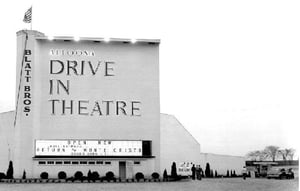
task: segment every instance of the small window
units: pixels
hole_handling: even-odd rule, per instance
[[[105,165],[111,165],[111,162],[109,161],[105,161]]]
[[[88,164],[93,164],[94,166],[95,162],[96,161],[89,161]]]
[[[134,161],[134,165],[140,165],[140,161]]]
[[[56,161],[55,164],[62,164],[62,161]]]
[[[87,161],[80,161],[80,164],[87,164]]]
[[[72,161],[72,164],[79,164],[79,162],[77,161]]]
[[[96,161],[96,164],[103,164],[103,161]]]
[[[39,161],[38,164],[46,164],[46,162],[44,161]]]
[[[47,164],[54,164],[54,161],[47,161]]]
[[[71,162],[69,161],[64,161],[64,164],[71,164]]]

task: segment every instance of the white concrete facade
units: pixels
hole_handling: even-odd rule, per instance
[[[0,113],[0,172],[2,172],[6,173],[6,171],[8,167],[9,162],[12,158],[11,159],[11,154],[13,151],[13,146],[14,130],[13,125],[14,115],[14,111],[8,111],[10,112],[6,112]]]
[[[197,141],[184,127],[174,116],[166,114],[161,114],[160,128],[161,138],[161,166],[162,170],[166,169],[169,174],[171,171],[171,166],[174,161],[177,165],[181,163],[187,163],[200,164],[200,145]]]
[[[234,170],[238,176],[239,174],[240,176],[243,167],[245,166],[245,157],[237,156],[223,155],[208,153],[201,153],[200,158],[201,163],[200,164],[202,169],[205,170],[206,164],[207,163],[211,164],[210,165],[210,170],[211,168],[215,174],[215,170],[217,171],[218,175],[226,175],[227,171],[228,170],[233,172]]]
[[[160,154],[161,157],[160,162],[161,169],[158,171],[161,175],[165,168],[170,174],[172,162],[176,162],[176,164],[183,162],[191,162],[195,164],[200,164],[200,145],[184,127],[180,123],[174,116],[166,114],[160,114],[160,133],[161,137]],[[122,160],[118,159],[98,159],[86,160],[87,161],[100,161],[104,163],[100,164],[95,164],[91,165],[87,164],[80,164],[74,165],[70,164],[64,165],[55,165],[39,164],[39,161],[51,161],[55,162],[59,161],[61,162],[68,161],[72,162],[75,161],[79,162],[84,160],[78,159],[71,159],[66,158],[62,159],[32,159],[31,164],[36,170],[38,174],[44,171],[49,173],[49,177],[56,178],[59,171],[65,171],[68,176],[72,176],[77,171],[82,171],[85,175],[90,170],[98,172],[102,177],[106,172],[111,171],[118,176],[119,172],[118,162]],[[0,172],[6,172],[8,166],[9,160],[13,160],[9,154],[8,149],[13,150],[13,139],[12,139],[14,132],[13,122],[15,111],[10,112],[0,113],[0,142],[1,140],[0,148],[1,152],[0,157]],[[154,167],[154,162],[149,162],[149,159],[141,159],[137,158],[135,159],[129,159],[123,160],[127,162],[126,168],[127,177],[131,178],[138,172],[142,172],[146,174],[146,176],[150,176]],[[111,164],[104,164],[107,162]]]
[[[17,110],[0,114],[0,172],[6,172],[9,161],[13,161],[15,178],[20,178],[25,170],[28,177],[38,178],[43,171],[48,172],[50,178],[56,178],[59,171],[65,171],[68,176],[73,176],[76,171],[82,171],[85,175],[89,170],[98,172],[103,177],[107,171],[112,171],[118,178],[122,173],[122,178],[132,178],[138,172],[142,172],[146,177],[150,177],[153,172],[163,173],[165,168],[170,175],[172,163],[187,163],[200,164],[204,170],[206,161],[210,163],[212,169],[226,173],[227,169],[237,171],[243,167],[244,159],[240,157],[223,156],[211,154],[200,154],[200,145],[194,138],[174,116],[166,114],[160,114],[159,85],[159,40],[139,40],[133,44],[127,39],[117,39],[107,42],[100,38],[83,38],[79,41],[75,41],[70,37],[57,37],[50,41],[42,33],[35,31],[18,31],[17,36],[17,73],[16,98]],[[95,156],[89,155],[59,156],[38,156],[35,140],[93,140],[101,140],[136,141],[151,142],[149,154],[138,156]],[[101,101],[106,100],[105,105]]]
[[[161,147],[160,146],[161,158],[160,164],[161,168],[160,171],[161,175],[165,168],[170,174],[172,162],[176,162],[176,164],[187,162],[196,164],[200,164],[204,171],[207,161],[210,165],[211,169],[216,170],[219,175],[226,175],[227,171],[235,170],[236,174],[240,174],[243,166],[245,166],[245,158],[238,156],[221,155],[209,153],[200,153],[200,145],[186,129],[180,123],[174,116],[166,114],[160,114],[160,125]],[[58,172],[62,170],[66,172],[69,175],[73,175],[78,169],[86,174],[88,170],[97,171],[102,176],[108,171],[112,171],[118,176],[118,160],[116,159],[111,160],[107,159],[103,159],[103,164],[99,165],[78,165],[74,166],[68,165],[38,165],[38,160],[32,160],[33,166],[39,166],[39,172],[45,171],[52,172],[50,176],[54,178],[56,177]],[[6,172],[9,160],[9,150],[13,150],[13,148],[8,149],[8,145],[13,145],[13,125],[14,113],[12,110],[11,112],[0,113],[0,148],[1,152],[0,157],[0,172]],[[145,172],[149,169],[153,169],[153,163],[147,163],[147,160],[136,160],[132,159],[127,162],[131,163],[127,165],[127,173],[128,177],[133,177],[136,172]],[[61,159],[53,159],[53,161],[65,161]],[[112,163],[111,164],[105,165],[106,160]],[[69,159],[69,161],[81,161],[74,159]],[[135,161],[139,161],[141,164],[134,164]]]
[[[48,174],[54,174],[58,167],[49,168],[38,162],[44,160],[50,163],[55,163],[71,158],[66,163],[73,159],[89,162],[104,161],[108,160],[113,167],[117,164],[116,160],[129,165],[137,160],[144,164],[143,173],[147,175],[160,171],[160,117],[159,94],[159,40],[139,40],[133,44],[126,39],[111,39],[108,43],[100,38],[81,38],[80,42],[68,37],[56,37],[50,40],[40,32],[34,31],[18,31],[17,36],[17,70],[16,103],[17,107],[12,159],[14,163],[16,177],[21,177],[24,169],[29,177],[38,177],[43,169],[53,170]],[[150,154],[138,156],[113,156],[107,155],[95,156],[93,152],[88,150],[84,153],[78,153],[66,157],[62,155],[52,156],[37,156],[35,140],[71,140],[80,141],[91,140],[120,141],[135,141],[150,142]],[[71,168],[75,166],[62,164],[61,169]],[[115,175],[119,174],[117,168],[111,168]],[[125,177],[129,178],[130,174],[128,170]]]
[[[1,156],[0,171],[5,172],[9,161],[13,161],[15,178],[20,178],[25,170],[28,177],[39,177],[40,173],[44,171],[48,172],[50,177],[57,177],[58,171],[65,171],[70,177],[79,170],[86,174],[88,170],[97,171],[103,176],[107,171],[113,171],[118,178],[122,173],[123,178],[131,178],[138,172],[142,172],[146,176],[150,176],[154,172],[162,173],[164,169],[171,166],[171,161],[195,161],[199,159],[200,146],[174,117],[160,114],[159,95],[159,40],[152,40],[138,39],[134,44],[127,39],[112,39],[108,42],[101,38],[81,38],[79,42],[70,37],[56,37],[50,40],[42,33],[35,31],[18,31],[17,36],[17,57],[16,112],[11,112],[0,114],[0,126]],[[64,140],[87,141],[92,140],[125,141],[143,141],[143,152],[141,156],[92,156],[90,152],[72,155],[40,155],[41,150],[35,144],[37,140]],[[146,145],[151,154],[144,154],[144,142],[150,142],[150,147]],[[57,145],[49,145],[47,153],[58,147]],[[181,145],[181,149],[174,152],[172,145]],[[175,142],[180,136],[182,141]],[[126,173],[121,172],[121,166]],[[181,152],[185,152],[185,159]]]

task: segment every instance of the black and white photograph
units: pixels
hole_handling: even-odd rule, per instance
[[[72,0],[10,0],[2,3],[0,14],[2,19],[0,57],[0,191],[29,191],[33,190],[58,191],[155,190],[194,191],[295,191],[299,190],[300,66],[300,2],[295,0],[288,1],[272,0],[189,0],[185,1],[131,0]]]

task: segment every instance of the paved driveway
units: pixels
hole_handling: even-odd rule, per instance
[[[158,183],[154,182],[138,183],[46,183],[24,184],[14,184],[0,183],[0,191],[7,191],[11,190],[16,191],[48,191],[52,190],[57,191],[99,191],[103,190],[108,191],[120,190],[129,191],[184,191],[191,191],[195,190],[200,191],[298,191],[298,185],[299,187],[298,179],[290,180],[279,180],[257,179],[248,179],[244,181],[240,178],[227,178],[221,179],[202,179],[202,181],[196,181],[172,182],[168,182]]]

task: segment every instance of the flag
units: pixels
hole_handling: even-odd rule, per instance
[[[24,17],[23,22],[27,23],[31,23],[32,19],[32,7],[30,7],[25,13]]]

